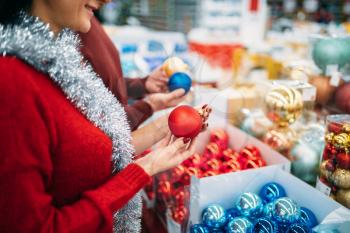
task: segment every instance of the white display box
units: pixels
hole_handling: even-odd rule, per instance
[[[201,213],[208,205],[216,203],[221,205],[225,208],[232,208],[237,197],[244,192],[253,192],[258,193],[261,187],[268,182],[276,182],[282,185],[285,189],[288,196],[294,200],[300,205],[308,208],[314,212],[320,224],[317,229],[326,229],[331,224],[335,225],[341,233],[350,233],[350,211],[309,185],[300,180],[289,173],[284,171],[278,166],[263,167],[265,168],[252,169],[244,171],[199,179],[192,177],[191,184],[190,214],[188,228],[193,224],[201,223]]]
[[[272,149],[264,143],[233,126],[229,125],[222,121],[217,121],[210,123],[210,129],[204,132],[199,135],[196,145],[196,152],[200,154],[204,151],[206,145],[208,144],[210,135],[211,129],[220,128],[224,128],[229,136],[229,147],[237,151],[238,151],[247,145],[253,145],[257,147],[260,151],[263,158],[266,162],[267,166],[272,166],[277,167],[287,172],[290,172],[291,165],[290,161],[280,154]],[[197,190],[199,184],[203,179],[204,183],[208,178],[204,178],[199,179],[194,177],[192,177],[190,188],[191,192],[191,203],[193,200],[197,200],[201,201],[203,197],[205,201],[207,197],[215,197],[217,192],[221,192],[218,190],[212,185],[212,190],[208,185],[208,189],[204,192],[194,192],[191,190]],[[169,233],[181,233],[181,225],[177,223],[171,218],[170,214],[167,214],[166,218],[167,225],[167,229]],[[217,181],[221,182],[223,175],[217,175],[219,176],[208,177],[215,179],[220,179]],[[197,208],[198,204],[195,205],[195,202],[192,203],[190,211],[192,210],[192,207]],[[230,174],[240,174],[246,171],[237,171],[239,172],[229,173]],[[254,168],[249,170],[255,170]],[[193,216],[191,215],[191,221]],[[192,213],[197,213],[195,212],[189,212]]]

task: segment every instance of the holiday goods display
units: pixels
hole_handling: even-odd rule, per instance
[[[259,195],[251,192],[244,192],[233,202],[231,209],[225,210],[220,204],[210,204],[202,213],[202,223],[193,225],[190,232],[207,232],[214,228],[218,230],[222,230],[227,233],[275,233],[282,232],[297,233],[302,232],[307,233],[311,233],[314,226],[318,225],[318,221],[314,213],[309,209],[305,207],[301,207],[292,199],[288,197],[283,186],[275,182],[268,182],[260,188]],[[233,217],[228,213],[234,213]]]
[[[200,132],[202,129],[203,125],[203,121],[201,116],[197,110],[192,107],[187,105],[183,105],[183,106],[176,107],[170,114],[168,120],[168,122],[169,128],[174,136],[178,137],[193,138],[197,136]]]
[[[185,73],[189,71],[189,67],[181,58],[177,57],[171,57],[167,59],[166,59],[162,66],[164,71],[168,77],[172,76],[175,73],[180,72]]]
[[[168,87],[169,91],[173,91],[177,89],[184,89],[186,94],[190,89],[192,84],[192,82],[191,77],[186,73],[180,72],[178,72],[171,75],[168,81]]]
[[[336,200],[347,207],[350,208],[350,135],[350,115],[331,115],[327,117],[327,131],[325,135],[326,146],[324,148],[322,160],[320,166],[320,177],[319,182],[321,182],[328,187],[327,194],[335,197]],[[319,184],[318,187],[322,187]]]
[[[196,153],[179,165],[171,170],[156,176],[156,195],[157,203],[156,207],[158,211],[164,213],[166,208],[170,209],[172,219],[176,222],[181,224],[185,222],[189,212],[187,206],[189,199],[188,185],[190,184],[191,176],[202,178],[232,172],[265,166],[266,162],[262,157],[260,150],[256,147],[251,145],[246,146],[237,151],[229,147],[229,137],[226,131],[221,128],[211,130],[209,137],[209,141],[206,145],[202,153]],[[231,219],[238,216],[238,208],[223,211],[220,206],[212,205],[207,208],[205,216],[206,227],[210,228],[209,232],[213,232],[213,228],[221,228],[222,222],[226,222],[226,218]],[[245,211],[247,215],[254,212],[259,213],[262,211],[262,201],[256,194],[252,194],[251,198],[255,198],[261,202],[253,209],[248,208],[249,203],[244,202],[247,197],[243,196],[240,205],[241,211]],[[198,226],[193,232],[206,230],[202,226]]]

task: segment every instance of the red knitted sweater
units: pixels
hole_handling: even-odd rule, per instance
[[[100,233],[112,233],[112,212],[118,210],[132,198],[135,193],[139,191],[150,178],[139,166],[132,164],[116,175],[111,177],[111,158],[112,144],[110,139],[103,132],[88,121],[65,96],[61,89],[52,82],[48,77],[16,58],[12,57],[0,57],[0,205],[0,233],[24,232],[29,233],[53,232]]]

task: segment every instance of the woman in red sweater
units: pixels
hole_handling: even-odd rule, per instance
[[[149,180],[152,175],[177,165],[193,153],[193,142],[187,151],[187,140],[182,138],[170,142],[164,118],[136,131],[131,135],[123,108],[112,94],[108,91],[89,65],[84,63],[77,47],[79,42],[75,34],[65,28],[86,32],[90,27],[90,20],[94,11],[108,0],[2,0],[0,4],[0,185],[0,233],[20,232],[33,233],[49,232],[108,233],[112,232],[125,233],[140,232],[140,197],[137,193]],[[147,156],[132,162],[132,155],[140,152],[165,137],[162,145]],[[203,122],[208,117],[208,113],[203,113]],[[202,112],[210,112],[207,108]]]

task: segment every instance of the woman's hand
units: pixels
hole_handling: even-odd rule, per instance
[[[168,88],[167,87],[168,77],[167,77],[165,72],[162,67],[163,66],[160,66],[150,73],[147,79],[145,84],[146,90],[150,93],[162,93],[167,92]]]
[[[151,176],[174,167],[178,165],[183,161],[190,157],[190,156],[194,154],[195,150],[195,138],[189,144],[189,140],[183,138],[179,138],[174,141],[170,143],[171,138],[171,134],[169,132],[166,138],[162,142],[159,148],[145,156],[135,161],[135,163],[142,167],[145,171],[145,172]]]

